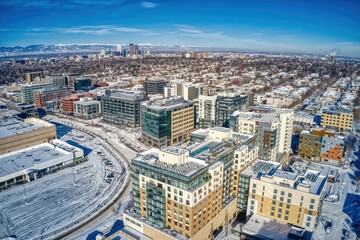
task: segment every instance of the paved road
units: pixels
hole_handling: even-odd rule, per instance
[[[114,220],[118,217],[115,213],[114,209],[115,209],[121,204],[128,200],[131,192],[131,186],[130,181],[128,176],[127,177],[124,183],[125,187],[121,193],[117,197],[112,204],[102,211],[99,215],[93,216],[89,222],[82,224],[81,223],[79,227],[62,234],[55,239],[84,239],[90,233],[94,231],[99,228],[102,224],[110,219]],[[111,146],[112,150],[116,152],[122,159],[127,169],[126,174],[128,175],[128,172],[129,163],[133,154],[128,154],[134,152],[125,146],[115,145],[110,136],[104,132],[100,131],[95,128],[86,128],[85,123],[77,122],[70,119],[65,118],[61,115],[61,119],[55,116],[51,116],[52,120],[72,127],[79,130],[84,131],[92,135],[97,136],[102,139]]]

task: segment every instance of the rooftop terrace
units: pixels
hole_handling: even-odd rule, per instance
[[[198,162],[194,161],[194,159],[190,158],[189,157],[189,161],[183,164],[171,164],[163,162],[159,160],[159,153],[160,149],[152,148],[148,150],[139,154],[134,160],[140,161],[158,168],[166,170],[170,172],[178,174],[189,177],[190,176],[207,166],[206,164],[202,164]]]

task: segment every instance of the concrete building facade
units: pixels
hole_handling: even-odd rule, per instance
[[[35,99],[34,94],[35,96],[35,92],[40,91],[38,90],[53,88],[55,87],[55,85],[51,83],[33,83],[31,84],[26,84],[20,85],[20,101],[23,103],[29,104],[34,103]]]
[[[291,142],[293,127],[293,110],[285,109],[279,109],[275,108],[270,111],[260,113],[252,112],[243,112],[237,111],[232,114],[232,123],[230,127],[235,131],[239,133],[257,135],[257,144],[259,148],[259,158],[264,160],[275,161],[285,161],[289,157],[291,149]]]
[[[167,82],[163,80],[160,80],[156,81],[144,81],[143,83],[143,87],[146,95],[164,94],[164,88],[167,84]]]
[[[101,102],[96,100],[94,100],[91,98],[80,98],[79,101],[76,101],[72,104],[74,104],[74,116],[83,118],[87,119],[94,118],[101,116],[102,111],[101,108]]]
[[[140,114],[141,102],[145,101],[149,99],[143,92],[137,92],[124,90],[113,92],[107,91],[102,99],[102,103],[103,115],[104,121],[120,125],[123,125],[132,127],[136,127],[140,126]]]

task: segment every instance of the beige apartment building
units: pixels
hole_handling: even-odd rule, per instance
[[[330,108],[324,108],[322,112],[321,126],[324,128],[328,128],[333,130],[342,131],[352,131],[353,123],[353,112],[347,109],[339,107],[332,107]]]
[[[214,232],[227,226],[235,219],[240,210],[237,206],[237,181],[234,174],[234,168],[238,172],[257,158],[257,149],[254,136],[235,133],[230,129],[221,127],[208,128],[206,138],[200,143],[187,142],[177,147],[172,146],[160,149],[153,148],[141,153],[132,160],[131,171],[134,204],[131,210],[124,213],[124,224],[153,239],[193,239],[198,240],[213,239]],[[118,232],[111,237],[119,236]]]
[[[291,224],[303,228],[308,231],[312,232],[318,223],[322,204],[323,195],[326,189],[327,177],[323,175],[319,172],[314,170],[307,170],[304,175],[297,174],[280,170],[280,166],[273,162],[257,161],[255,165],[243,172],[244,175],[250,176],[247,207],[247,215],[260,215],[284,224]]]

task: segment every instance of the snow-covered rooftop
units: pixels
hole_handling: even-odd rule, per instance
[[[0,155],[0,180],[5,177],[13,174],[20,175],[25,174],[33,169],[40,170],[50,166],[53,166],[66,161],[73,160],[74,156],[73,151],[83,151],[79,149],[59,140],[55,140],[51,143],[44,143],[20,150],[5,154]]]
[[[14,119],[11,119],[3,122],[0,122],[0,138],[5,138],[14,135],[21,134],[25,132],[28,132],[36,130],[45,126],[39,124],[33,123],[22,122],[18,120]]]
[[[249,235],[256,236],[260,239],[269,239],[284,240],[288,240],[289,238],[288,239],[289,232],[293,229],[289,225],[281,223],[271,219],[255,214],[253,215],[252,215],[248,222],[243,226],[242,231],[244,233]]]

